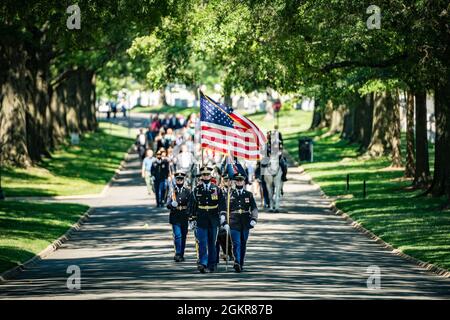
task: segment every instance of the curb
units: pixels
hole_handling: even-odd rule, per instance
[[[330,197],[325,194],[317,183],[315,183],[308,173],[307,174],[303,168],[301,168],[303,173],[306,177],[309,183],[310,184],[318,188],[320,195],[324,198],[332,201],[329,209],[336,215],[338,215],[349,223],[355,229],[359,231],[385,248],[391,251],[391,253],[417,265],[418,266],[436,275],[446,278],[450,278],[450,271],[432,264],[413,257],[404,253],[400,250],[394,247],[372,232],[364,227],[358,222],[354,221],[350,216],[341,210],[336,207],[334,199]]]
[[[75,231],[79,230],[84,222],[86,222],[95,209],[91,207],[87,210],[79,220],[67,231],[60,237],[54,241],[46,248],[40,252],[32,258],[17,266],[0,274],[0,284],[1,284],[13,278],[28,267],[46,257],[61,247],[63,243],[70,239],[71,234]],[[106,186],[102,190],[101,194],[93,196],[92,198],[96,198],[103,197],[108,190],[117,179],[121,170],[123,169],[130,156],[134,146],[133,144],[127,151],[124,155],[124,158],[121,162],[119,166],[115,171],[115,173]],[[53,199],[73,199],[74,196],[61,196],[59,197],[53,197]],[[38,197],[34,197],[33,200],[39,200]],[[41,200],[46,198],[40,197]],[[82,197],[82,196],[78,196],[78,198]],[[88,195],[83,196],[88,197]]]
[[[17,266],[0,274],[0,284],[4,283],[9,280],[13,278],[30,266],[43,259],[61,247],[63,243],[70,239],[71,234],[75,231],[79,230],[84,222],[89,219],[94,210],[93,208],[89,208],[72,227],[61,236],[32,258]]]

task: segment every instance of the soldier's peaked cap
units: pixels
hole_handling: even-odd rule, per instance
[[[175,178],[183,178],[187,175],[183,172],[176,172],[174,175]]]
[[[212,172],[213,168],[205,166],[201,168],[200,171],[201,174],[206,174],[206,173],[210,174]]]
[[[233,180],[245,180],[245,176],[240,173],[236,173],[238,174],[234,175]]]

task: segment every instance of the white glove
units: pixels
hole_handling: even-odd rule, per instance
[[[220,217],[220,223],[221,225],[225,223],[225,217],[226,216],[222,215]]]
[[[175,208],[178,206],[178,202],[174,200],[174,201],[171,202],[171,206]]]
[[[250,223],[250,224],[253,228],[257,223],[255,220],[251,220]]]
[[[155,177],[153,176],[151,177],[152,181],[155,181]]]
[[[189,224],[189,229],[192,230],[196,228],[196,223],[197,225],[196,221],[190,221]]]
[[[230,226],[227,224],[226,223],[223,227],[224,230],[228,233],[230,233]]]

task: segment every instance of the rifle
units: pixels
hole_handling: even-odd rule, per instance
[[[230,181],[228,181],[227,192],[227,212],[226,221],[229,227],[230,203]],[[229,246],[229,228],[228,228],[226,232],[226,271],[228,271],[228,262],[229,254],[228,256]]]

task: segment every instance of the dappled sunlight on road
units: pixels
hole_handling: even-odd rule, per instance
[[[226,272],[226,262],[219,263],[219,272],[214,274],[199,274],[196,269],[196,259],[193,234],[189,232],[184,263],[173,263],[173,247],[167,209],[154,208],[154,197],[147,196],[145,185],[139,175],[140,164],[133,157],[102,199],[85,200],[96,206],[96,210],[86,224],[60,249],[45,259],[30,267],[17,278],[0,286],[0,298],[52,298],[67,299],[156,298],[173,299],[194,298],[225,299],[284,299],[299,298],[306,299],[417,298],[450,297],[450,281],[433,275],[391,253],[375,242],[355,230],[341,218],[332,214],[327,200],[320,197],[319,190],[311,184],[294,167],[290,172],[280,213],[261,212],[259,222],[250,234],[245,269],[241,274],[234,273],[230,263]],[[67,290],[66,285],[67,277],[66,270],[69,265],[78,265],[81,269],[81,290]],[[381,290],[367,289],[367,268],[372,264],[381,268]]]

